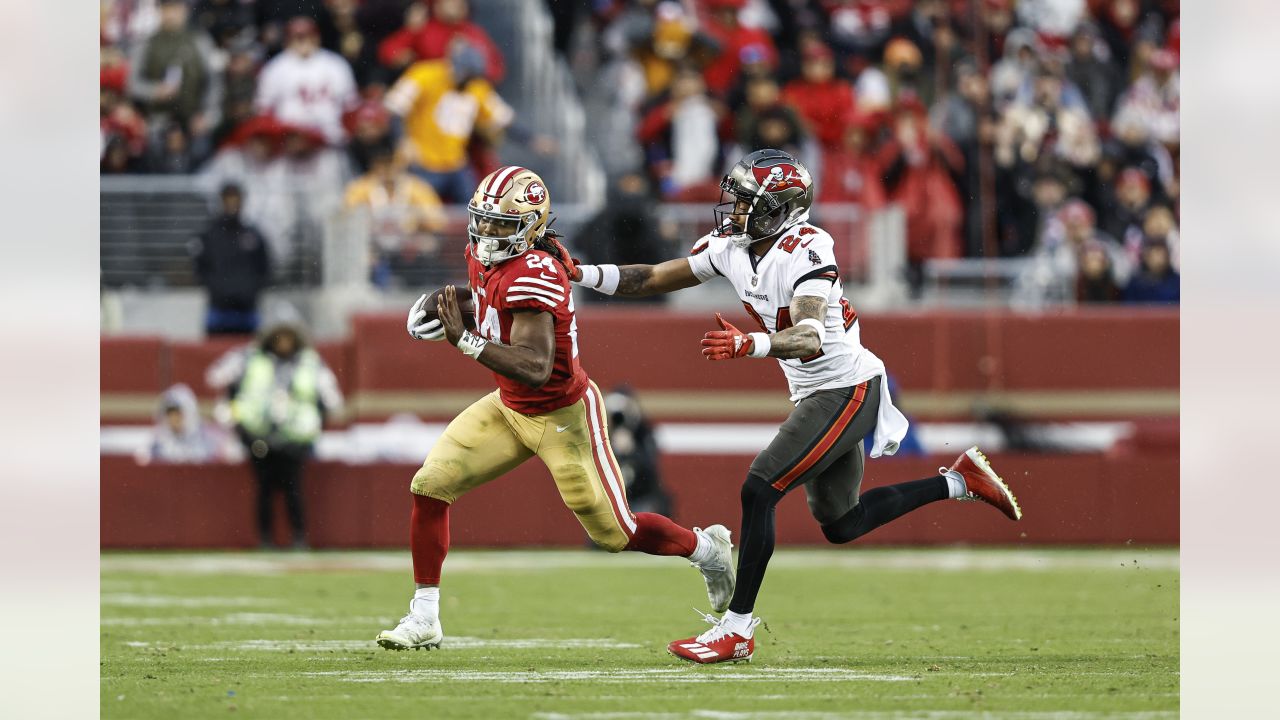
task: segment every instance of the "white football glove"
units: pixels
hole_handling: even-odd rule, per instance
[[[437,318],[424,323],[421,322],[427,313],[425,306],[428,296],[427,294],[423,294],[410,309],[407,320],[407,333],[415,339],[429,341],[440,341],[446,338],[442,322]]]

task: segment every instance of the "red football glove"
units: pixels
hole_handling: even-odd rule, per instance
[[[701,342],[703,355],[710,360],[721,360],[746,357],[754,348],[754,340],[731,324],[724,321],[720,314],[716,313],[715,318],[722,330],[707,332]]]
[[[557,259],[565,270],[570,282],[579,282],[582,278],[582,273],[579,267],[582,263],[571,255],[567,249],[560,241],[556,235],[549,233],[543,236],[547,246],[546,251]]]

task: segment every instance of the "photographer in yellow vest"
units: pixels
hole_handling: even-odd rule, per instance
[[[290,312],[268,324],[255,342],[227,353],[212,365],[205,376],[209,386],[225,391],[229,400],[230,418],[248,454],[258,485],[257,519],[262,548],[273,547],[273,498],[278,490],[285,496],[294,549],[307,549],[301,484],[303,467],[311,455],[326,416],[340,411],[344,401],[335,376],[311,345],[295,312]]]

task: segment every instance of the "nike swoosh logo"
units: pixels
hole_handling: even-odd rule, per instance
[[[556,431],[557,433],[561,433],[569,429],[570,426],[561,426],[557,425],[556,427]]]
[[[546,280],[558,280],[558,277],[555,275],[549,275],[540,271],[540,278]]]

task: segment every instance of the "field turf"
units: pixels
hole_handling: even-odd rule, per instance
[[[453,552],[446,563],[442,616],[447,638],[441,650],[392,653],[376,646],[371,639],[404,613],[411,590],[408,553],[313,553],[103,554],[101,582],[101,709],[103,718],[530,718],[539,719],[707,718],[711,720],[857,718],[1176,718],[1179,686],[1178,574],[1176,550],[892,550],[852,547],[831,550],[781,550],[775,555],[757,610],[770,628],[758,631],[755,662],[707,667],[687,665],[665,653],[666,642],[707,628],[690,608],[708,609],[700,576],[682,560],[584,551]]]

